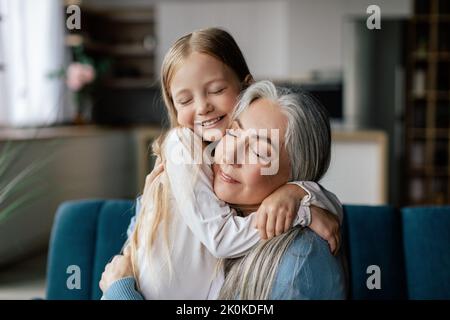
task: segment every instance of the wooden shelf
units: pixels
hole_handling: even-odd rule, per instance
[[[131,7],[124,4],[120,6],[94,6],[81,4],[81,9],[83,13],[84,27],[80,33],[68,33],[64,39],[67,46],[73,48],[81,46],[84,53],[95,63],[108,61],[108,68],[99,79],[98,88],[114,88],[121,89],[121,95],[125,94],[123,90],[134,89],[144,89],[153,87],[155,83],[155,61],[156,43],[154,21],[154,6],[148,5],[141,7]],[[130,101],[134,101],[131,96]],[[134,94],[130,91],[130,95]]]
[[[4,128],[0,127],[0,141],[10,141],[44,139],[71,138],[78,137],[95,136],[104,134],[107,132],[129,130],[140,130],[144,129],[156,134],[161,131],[161,128],[156,126],[109,126],[87,125],[60,125],[62,126],[26,128]]]
[[[94,66],[96,73],[96,79],[89,92],[91,104],[87,112],[83,112],[83,106],[78,107],[75,122],[80,124],[89,123],[105,125],[128,125],[160,123],[163,118],[161,104],[156,98],[159,92],[156,88],[155,76],[158,72],[155,65],[156,48],[155,5],[151,3],[138,5],[129,4],[125,1],[115,4],[106,2],[102,4],[90,5],[80,0],[75,3],[80,6],[82,14],[82,29],[74,31],[66,30],[65,44],[72,54],[72,61],[77,62],[88,63]],[[75,0],[63,0],[66,7],[73,4]]]
[[[450,139],[450,130],[447,128],[409,128],[409,132],[410,134],[409,138],[413,138],[426,139],[433,138],[433,139],[437,138],[441,138],[445,139],[446,138]]]
[[[446,62],[446,61],[450,61],[450,52],[446,51],[437,51],[433,52],[428,52],[424,53],[418,52],[413,52],[411,56],[415,61],[423,62],[427,62],[429,60],[434,60]]]
[[[121,8],[114,9],[106,9],[93,6],[83,6],[83,12],[95,16],[97,16],[101,19],[109,22],[128,23],[154,23],[154,11],[150,9],[146,8],[133,8],[125,7],[123,11]]]
[[[414,8],[418,8],[427,14],[417,13],[412,17],[409,31],[408,60],[406,75],[407,80],[405,105],[405,149],[406,165],[405,172],[406,180],[404,205],[424,205],[450,203],[450,118],[450,88],[450,41],[447,30],[450,30],[450,14],[439,12],[439,0],[422,1],[414,0]],[[421,95],[414,93],[419,91]]]
[[[144,48],[142,44],[135,43],[131,44],[120,44],[112,45],[102,44],[97,42],[85,41],[85,46],[86,50],[93,51],[114,56],[134,56],[152,58],[155,56],[153,50],[148,50]]]
[[[410,97],[415,100],[421,100],[426,101],[427,99],[450,100],[450,90],[448,91],[440,90],[442,91],[434,90],[426,90],[424,94],[422,95],[418,95],[412,91]]]
[[[155,79],[149,77],[147,78],[114,78],[106,79],[102,81],[102,85],[109,88],[127,89],[140,88],[150,88],[154,87],[155,83]]]

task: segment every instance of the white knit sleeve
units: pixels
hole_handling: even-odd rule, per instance
[[[311,217],[310,206],[313,205],[327,210],[338,217],[339,223],[342,224],[343,214],[343,208],[341,203],[335,194],[327,190],[323,187],[317,183],[312,181],[297,181],[293,182],[289,182],[289,184],[294,184],[304,189],[307,194],[301,201],[298,213],[298,217],[300,221],[300,226],[309,226],[311,222]]]

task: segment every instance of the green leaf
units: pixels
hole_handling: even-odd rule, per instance
[[[47,151],[45,157],[28,165],[21,171],[13,177],[7,177],[7,172],[10,171],[13,164],[23,150],[26,144],[14,144],[9,140],[1,150],[0,155],[0,223],[14,212],[18,208],[27,204],[38,195],[48,191],[43,188],[44,177],[41,170],[53,160],[56,153]],[[47,144],[46,150],[62,144],[62,141],[54,140]],[[2,205],[11,202],[7,207],[1,209]]]
[[[26,203],[31,204],[32,200],[36,199],[44,193],[43,190],[36,189],[32,191],[28,193],[27,193],[16,199],[3,209],[0,208],[0,224],[12,215],[12,213],[16,211],[19,208],[27,205],[28,204]]]
[[[11,141],[8,141],[5,146],[4,146],[0,155],[0,180],[4,180],[2,179],[1,179],[6,171],[11,165],[12,162],[16,159],[17,159],[19,153],[23,150],[24,146],[23,144],[13,145]]]

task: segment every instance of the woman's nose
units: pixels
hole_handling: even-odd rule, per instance
[[[232,139],[226,139],[224,149],[225,147],[224,154],[224,162],[229,165],[235,166],[236,167],[240,167],[241,165],[238,154],[239,154],[239,139],[235,138],[230,138]]]

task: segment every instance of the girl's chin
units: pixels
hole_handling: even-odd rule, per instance
[[[212,129],[208,129],[203,131],[202,134],[203,140],[212,142],[220,140],[224,135],[226,129],[224,128],[216,128]]]

